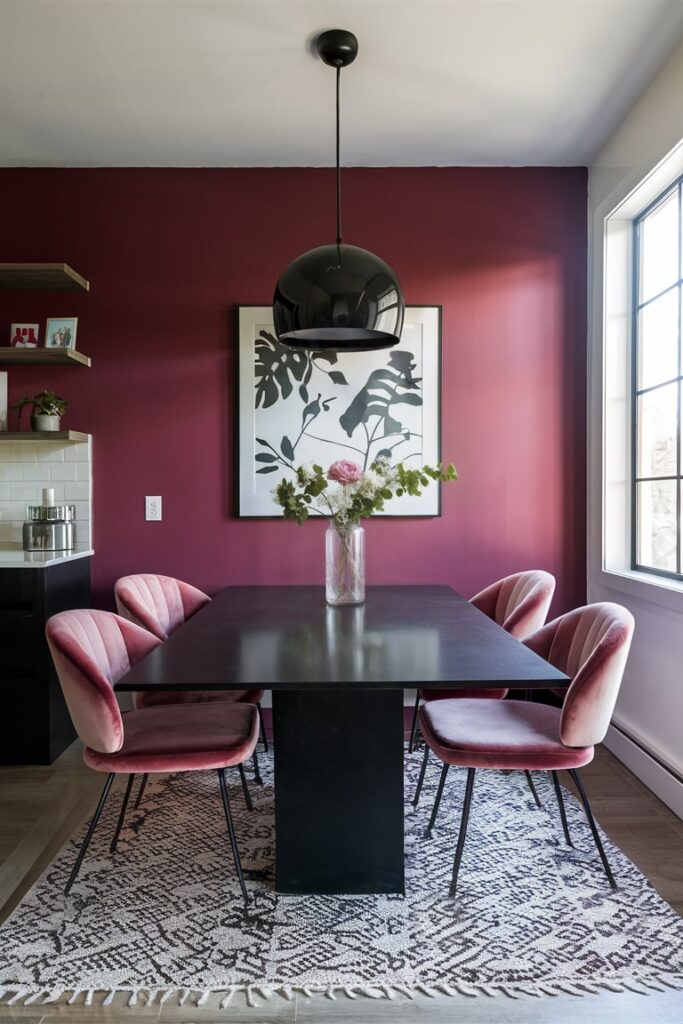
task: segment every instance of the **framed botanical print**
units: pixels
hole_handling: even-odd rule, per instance
[[[368,469],[379,456],[414,467],[440,462],[441,308],[437,306],[407,306],[400,343],[393,348],[372,352],[299,351],[281,344],[275,336],[270,306],[240,306],[238,310],[238,333],[237,516],[242,517],[280,517],[271,493],[281,478],[294,478],[296,465],[316,463],[326,468],[333,460],[348,459]],[[440,484],[433,484],[418,497],[405,495],[386,502],[385,516],[440,516]]]

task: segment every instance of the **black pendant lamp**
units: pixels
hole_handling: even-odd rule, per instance
[[[330,30],[321,34],[316,41],[317,51],[324,63],[336,69],[336,188],[337,234],[336,243],[309,250],[294,260],[280,276],[275,291],[273,306],[275,332],[282,343],[293,348],[314,350],[359,351],[377,350],[391,347],[399,342],[404,316],[404,302],[397,276],[386,263],[368,250],[342,243],[341,230],[340,139],[340,83],[341,69],[351,64],[358,53],[358,41],[353,33],[343,30]]]

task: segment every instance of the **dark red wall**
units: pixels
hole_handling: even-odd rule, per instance
[[[10,399],[50,386],[70,399],[67,425],[94,434],[95,525],[94,598],[108,605],[116,576],[135,571],[158,571],[186,579],[211,592],[226,584],[322,582],[324,524],[237,520],[232,517],[234,412],[234,308],[239,304],[268,304],[279,272],[300,252],[333,239],[333,171],[326,169],[191,170],[18,170],[0,170],[0,261],[67,261],[92,281],[91,294],[0,292],[0,336],[7,345],[11,321],[41,321],[48,316],[79,315],[78,347],[93,357],[93,368],[15,368],[10,372]],[[440,519],[372,521],[367,534],[369,582],[446,582],[468,595],[501,575],[533,566],[551,570],[558,579],[557,611],[585,600],[586,171],[582,169],[354,169],[343,172],[345,240],[377,251],[399,274],[407,303],[443,305],[443,457],[456,463],[462,480],[445,488]],[[144,522],[144,494],[163,495],[164,522]]]

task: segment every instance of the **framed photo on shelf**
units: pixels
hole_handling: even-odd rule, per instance
[[[62,317],[60,318],[51,318],[47,320],[45,342],[45,348],[62,348],[75,349],[76,345],[76,338],[78,319],[77,317]]]
[[[274,333],[271,306],[239,306],[237,312],[238,353],[236,451],[236,515],[245,518],[282,518],[270,492],[282,478],[295,479],[294,466],[315,463],[326,467],[335,460],[348,459],[367,469],[379,455],[412,467],[440,462],[441,388],[441,306],[407,306],[400,343],[391,349],[372,352],[318,352],[292,349],[280,343]],[[384,516],[438,517],[441,513],[440,484],[425,489],[420,497],[406,495],[387,501]]]
[[[10,347],[21,348],[35,348],[39,346],[39,324],[16,323],[11,325],[10,338]]]

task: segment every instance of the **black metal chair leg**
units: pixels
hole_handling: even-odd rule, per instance
[[[429,746],[425,744],[425,751],[417,786],[413,800],[413,807],[417,807],[419,800],[427,766],[430,750]]]
[[[411,726],[409,745],[408,749],[410,754],[414,752],[417,735],[418,714],[421,694],[419,688],[417,691],[416,698]]]
[[[468,775],[462,813],[460,828],[454,862],[452,878],[449,893],[449,897],[454,897],[456,893],[457,882],[465,840],[468,822],[473,789],[475,772],[475,768],[468,768]]]
[[[260,733],[265,753],[269,751],[269,747],[267,739],[263,714],[260,702],[257,702],[256,706],[258,714],[260,726]]]
[[[431,832],[435,824],[446,779],[450,765],[445,763],[443,765],[434,805],[427,829],[427,836],[431,837]]]
[[[535,787],[530,771],[526,770],[524,772],[528,786],[531,792],[537,806],[541,808],[542,806]]]
[[[564,803],[561,789],[558,778],[557,771],[552,771],[551,773],[559,809],[566,843],[570,846],[573,846],[572,840],[569,832]]]
[[[253,806],[246,779],[242,763],[239,763],[238,767],[242,785],[246,806],[249,811],[253,811]]]
[[[254,750],[252,757],[253,764],[254,768],[254,776],[255,782],[259,785],[264,785],[263,780],[260,774],[260,772],[257,755],[256,751]]]
[[[123,824],[127,807],[135,778],[135,774],[130,774],[124,795],[118,820],[113,838],[110,847],[110,853],[115,853],[119,837]]]
[[[240,885],[245,903],[249,903],[249,899],[243,876],[240,857],[233,823],[229,799],[228,789],[225,778],[224,769],[218,769],[221,792],[227,825],[233,857]]]
[[[95,812],[85,837],[82,843],[74,865],[64,891],[67,896],[79,872],[84,857],[98,823],[112,785],[115,775],[114,773],[110,773],[107,778]]]
[[[576,785],[581,799],[585,809],[588,820],[599,855],[610,885],[613,891],[617,891],[617,885],[609,865],[597,828],[588,799],[578,773],[577,769],[569,769],[570,774]]]
[[[134,809],[138,809],[142,799],[146,786],[148,779],[148,775],[146,772],[143,776],[141,784],[134,805]]]

